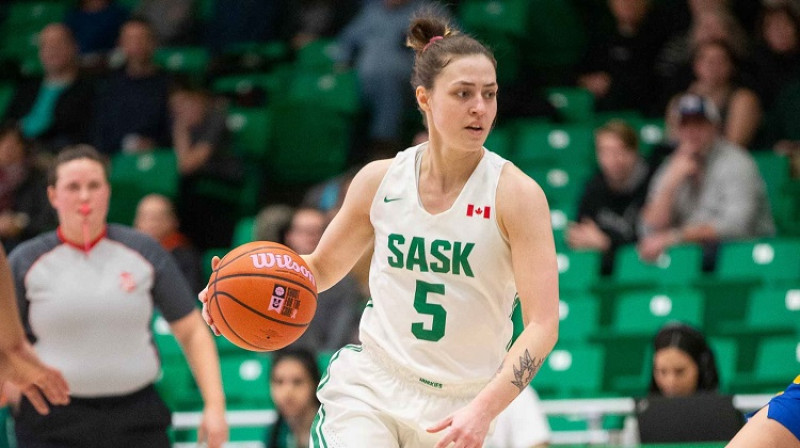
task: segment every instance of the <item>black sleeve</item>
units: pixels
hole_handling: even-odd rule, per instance
[[[154,271],[154,280],[152,290],[152,296],[154,304],[169,323],[186,316],[196,308],[196,297],[171,254],[164,249],[153,239],[130,228],[119,225],[109,225],[108,236],[120,242],[137,251],[152,264]]]

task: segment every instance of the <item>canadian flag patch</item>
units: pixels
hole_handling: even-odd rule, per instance
[[[475,216],[481,216],[485,219],[489,219],[491,215],[491,207],[489,206],[477,207],[473,204],[468,204],[467,207],[466,216],[470,217]]]

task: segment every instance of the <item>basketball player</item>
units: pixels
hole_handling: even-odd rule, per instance
[[[167,432],[172,416],[153,386],[160,373],[160,361],[154,346],[150,326],[155,308],[159,309],[185,353],[205,403],[198,436],[208,441],[208,447],[220,448],[227,438],[224,398],[215,346],[195,306],[191,291],[171,256],[153,239],[124,226],[106,224],[110,193],[105,162],[95,149],[84,144],[63,149],[54,160],[48,179],[48,197],[58,216],[58,231],[43,234],[20,245],[8,257],[14,277],[19,310],[27,337],[42,360],[61,370],[70,388],[70,404],[52,408],[49,415],[41,416],[31,411],[29,399],[16,403],[15,428],[19,448],[66,446],[89,448],[124,447],[170,448],[171,444]]]
[[[3,386],[5,381],[11,383],[15,389],[27,397],[37,412],[45,415],[49,412],[48,404],[63,405],[69,402],[69,388],[61,373],[41,362],[26,339],[19,318],[11,273],[4,249],[0,248],[0,311],[0,370],[0,406],[4,405]]]
[[[321,404],[311,436],[311,447],[481,447],[493,420],[529,383],[558,339],[558,276],[548,205],[540,187],[516,167],[482,147],[495,120],[497,108],[496,62],[489,49],[432,14],[413,19],[406,41],[416,52],[413,80],[417,103],[429,128],[429,141],[401,152],[393,159],[370,163],[355,176],[341,208],[325,232],[316,250],[305,258],[314,273],[319,290],[325,290],[345,276],[369,245],[375,242],[370,272],[371,301],[367,306],[360,325],[361,346],[348,346],[336,353],[317,391]],[[511,312],[517,294],[527,327],[509,348],[512,333]]]
[[[766,406],[754,414],[745,425],[730,442],[726,448],[800,448],[800,375],[794,379],[793,383],[788,386],[784,392],[772,398]]]

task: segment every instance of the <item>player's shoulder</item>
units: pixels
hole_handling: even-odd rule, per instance
[[[508,162],[503,165],[498,186],[498,196],[505,197],[515,198],[515,200],[524,200],[532,198],[544,197],[544,193],[540,185],[532,178],[511,162]]]
[[[376,192],[380,184],[386,175],[395,160],[394,158],[391,159],[382,159],[369,162],[355,175],[350,185],[350,189],[360,194],[372,192]]]

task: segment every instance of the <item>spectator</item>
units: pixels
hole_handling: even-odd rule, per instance
[[[679,397],[686,397],[702,393],[718,393],[719,383],[719,375],[714,354],[702,333],[691,326],[679,323],[669,323],[660,328],[652,341],[653,351],[651,380],[648,392],[648,396]],[[621,435],[623,446],[638,445],[638,425],[635,417],[627,417]]]
[[[180,173],[180,201],[178,205],[178,216],[188,237],[204,248],[230,246],[230,238],[238,218],[238,213],[217,213],[230,208],[231,203],[237,203],[235,199],[219,194],[203,185],[209,184],[237,189],[241,186],[244,174],[244,168],[241,162],[230,150],[226,123],[227,105],[202,89],[179,87],[170,95],[169,105],[172,122],[172,139]]]
[[[487,437],[484,443],[484,448],[543,448],[548,446],[550,435],[550,429],[537,394],[533,388],[529,386],[524,389],[496,419],[494,429]]]
[[[340,51],[339,62],[351,64],[357,69],[363,99],[371,116],[371,121],[368,134],[372,142],[391,141],[396,142],[401,140],[403,119],[410,106],[407,93],[415,54],[404,45],[406,30],[412,16],[422,5],[426,4],[426,0],[379,0],[365,3],[359,13],[351,20],[337,38]]]
[[[710,40],[723,40],[731,47],[738,60],[746,61],[749,55],[748,37],[735,17],[727,7],[725,2],[720,0],[713,0],[709,2],[693,2],[691,26],[687,31],[677,34],[668,40],[657,56],[654,65],[654,71],[660,87],[659,110],[664,110],[669,99],[677,93],[685,89],[691,81],[692,75],[691,59],[695,50],[700,43]]]
[[[140,19],[130,19],[122,26],[119,43],[125,59],[124,66],[110,76],[98,101],[95,126],[95,137],[96,145],[101,152],[107,155],[112,155],[122,150],[128,152],[140,152],[169,145],[168,106],[169,78],[157,68],[153,60],[156,44],[154,32],[148,23]]]
[[[742,86],[737,59],[731,47],[724,40],[706,40],[697,45],[693,59],[693,68],[694,78],[685,93],[691,93],[711,99],[720,113],[722,135],[730,142],[745,148],[751,144],[761,124],[762,110],[760,102],[756,94],[750,89]],[[667,107],[667,128],[675,129],[675,120],[680,117],[675,112],[675,105],[680,95],[672,99]]]
[[[19,446],[73,446],[88,447],[127,446],[170,447],[168,428],[171,414],[153,386],[160,373],[160,362],[150,330],[154,309],[159,309],[186,355],[204,402],[199,432],[211,447],[220,448],[227,438],[224,398],[216,349],[195,305],[194,296],[171,257],[155,241],[127,227],[106,224],[110,193],[107,169],[100,154],[86,144],[62,150],[52,166],[48,180],[48,196],[59,217],[59,231],[46,233],[17,247],[9,256],[15,282],[19,311],[28,338],[43,361],[61,370],[70,388],[72,398],[69,405],[55,408],[46,416],[37,415],[26,400],[21,401],[14,417]]]
[[[195,41],[196,24],[195,19],[195,11],[198,2],[194,0],[140,0],[134,11],[135,16],[143,18],[151,24],[157,40],[161,45],[170,46],[189,45]]]
[[[229,136],[226,128],[227,106],[224,101],[219,100],[203,89],[182,86],[174,89],[170,95],[169,102],[170,115],[172,120],[172,140],[178,160],[178,169],[183,176],[205,173],[214,174],[220,177],[232,177],[235,182],[241,174],[241,166],[227,153]],[[229,174],[223,171],[227,169],[233,170]]]
[[[172,203],[170,199],[159,194],[149,194],[141,199],[137,207],[134,223],[134,227],[141,232],[150,236],[160,243],[162,247],[171,254],[193,291],[199,291],[206,284],[201,274],[201,255],[189,239],[179,231],[179,222]]]
[[[112,0],[80,0],[77,6],[68,12],[64,21],[75,36],[80,54],[83,59],[84,64],[94,66],[99,64],[114,47],[119,35],[120,29],[129,15],[129,11]]]
[[[609,275],[612,271],[615,251],[621,245],[637,242],[637,228],[640,211],[645,199],[651,171],[645,161],[638,152],[638,139],[636,131],[623,121],[613,120],[598,129],[595,134],[595,144],[598,164],[601,170],[587,184],[578,206],[577,222],[570,225],[567,231],[567,242],[571,248],[601,250],[604,254],[602,264],[602,272]]]
[[[596,30],[596,36],[590,40],[590,45],[579,66],[578,85],[588,89],[595,95],[597,110],[611,110],[634,109],[644,113],[652,112],[653,94],[655,90],[653,83],[653,62],[659,50],[666,39],[665,32],[652,13],[654,11],[650,0],[608,0],[608,6],[614,18],[614,26],[612,30]]]
[[[334,38],[338,33],[358,11],[360,3],[354,0],[289,0],[288,11],[288,16],[285,23],[287,38],[292,48],[296,50],[320,38]]]
[[[717,392],[719,387],[719,375],[714,354],[701,332],[687,325],[681,324],[667,324],[659,330],[653,341],[653,369],[649,391],[650,395],[670,397],[677,397],[688,396],[696,393]]]
[[[678,146],[653,176],[642,214],[643,234],[638,245],[640,256],[646,260],[654,260],[669,246],[683,242],[702,243],[706,248],[704,268],[712,269],[717,243],[725,240],[766,236],[774,233],[774,226],[763,180],[753,159],[744,149],[719,136],[719,113],[711,100],[689,93],[678,100],[677,107],[680,118],[677,128]]]
[[[94,84],[80,75],[75,41],[69,29],[63,24],[54,23],[45,27],[39,34],[39,57],[44,70],[43,78],[30,81],[20,86],[9,108],[8,117],[19,121],[25,137],[34,140],[38,149],[47,152],[54,152],[66,145],[88,142],[92,117],[90,113],[94,97]]]
[[[270,204],[261,209],[256,216],[254,226],[255,240],[280,242],[285,240],[285,234],[291,221],[294,210],[291,206],[284,204]]]
[[[316,389],[320,382],[321,376],[316,358],[312,352],[305,349],[292,347],[275,352],[269,378],[269,386],[270,394],[278,415],[276,422],[269,427],[265,439],[265,448],[291,448],[308,447],[312,424],[317,414],[320,404],[316,396]]]
[[[767,111],[771,111],[780,91],[793,80],[800,79],[800,7],[796,1],[790,0],[769,0],[763,2],[758,29],[758,49],[754,53],[754,76],[759,95]]]
[[[6,251],[9,252],[20,243],[41,233],[55,228],[57,223],[55,215],[47,199],[45,174],[34,162],[28,146],[19,129],[13,125],[7,125],[0,129],[0,238]]]
[[[316,351],[335,351],[350,343],[358,343],[358,325],[365,301],[361,295],[358,283],[352,275],[347,275],[333,287],[319,294],[317,313],[327,318],[313,320],[306,331],[295,344],[299,346],[308,347]],[[310,254],[316,247],[328,222],[323,212],[313,208],[299,208],[294,213],[285,234],[284,244],[300,254]]]

